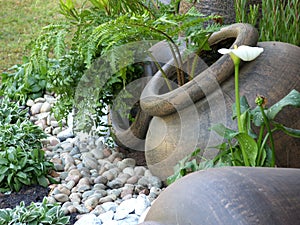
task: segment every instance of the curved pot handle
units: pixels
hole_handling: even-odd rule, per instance
[[[219,84],[219,85],[233,74],[234,69],[234,65],[229,55],[223,55],[213,64],[190,81],[178,88],[164,94],[159,94],[159,88],[163,85],[161,72],[159,70],[146,86],[141,96],[140,103],[143,110],[151,116],[163,116],[171,114],[181,109],[185,108],[193,103],[198,101],[216,90],[216,85],[213,85],[213,82]],[[258,32],[252,25],[243,23],[236,23],[223,28],[219,31],[212,34],[208,41],[209,45],[213,45],[229,38],[236,38],[231,47],[235,45],[239,46],[242,45],[256,46],[258,39]],[[168,73],[173,67],[173,58],[162,68]]]

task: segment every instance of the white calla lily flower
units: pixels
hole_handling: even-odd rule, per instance
[[[233,54],[244,61],[251,61],[258,57],[263,51],[263,48],[257,47],[252,47],[244,45],[242,45],[238,47],[233,49],[227,49],[223,48],[218,50],[219,53],[222,54]]]

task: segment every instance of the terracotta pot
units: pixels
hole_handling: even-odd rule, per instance
[[[236,129],[236,121],[232,121],[231,107],[234,102],[234,77],[233,72],[234,68],[230,55],[224,55],[208,68],[201,72],[196,77],[179,88],[166,93],[161,93],[161,87],[164,82],[160,71],[154,76],[144,89],[140,103],[144,111],[154,117],[151,121],[146,137],[145,152],[147,164],[152,173],[164,180],[173,173],[173,168],[177,162],[197,148],[205,149],[222,143],[223,139],[214,132],[209,130],[213,124],[221,123],[228,127]],[[258,93],[268,98],[268,106],[272,105],[288,94],[291,90],[300,88],[299,69],[300,48],[289,44],[277,42],[267,42],[257,43],[258,32],[251,26],[246,24],[233,24],[213,34],[209,40],[210,45],[213,46],[226,39],[235,38],[233,45],[246,45],[263,47],[264,51],[256,60],[243,64],[240,69],[240,92],[247,97],[251,107],[255,106],[254,100]],[[278,166],[300,167],[299,140],[289,137],[279,132],[274,134]],[[287,126],[300,129],[300,116],[299,111],[289,109],[280,113],[278,120]],[[208,149],[202,154],[206,158],[211,158],[217,154],[217,150]],[[172,70],[172,61],[169,65],[165,65],[165,71]]]
[[[281,225],[290,224],[298,224],[300,219],[300,197],[299,193],[300,189],[300,169],[274,168],[228,167],[196,172],[186,176],[180,179],[165,189],[155,201],[146,216],[145,222],[140,225],[150,224],[157,225],[171,225],[184,224],[197,225],[201,224],[210,225],[233,225],[237,224],[250,225],[254,224],[258,225],[273,224]]]

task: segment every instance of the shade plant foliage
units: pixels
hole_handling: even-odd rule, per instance
[[[0,192],[13,191],[19,191],[23,185],[39,184],[45,187],[51,182],[55,182],[52,177],[48,175],[49,171],[53,169],[53,164],[47,161],[44,156],[44,152],[42,149],[41,139],[46,137],[42,130],[38,126],[34,125],[28,119],[27,111],[23,109],[17,103],[12,102],[9,98],[5,97],[0,100]]]
[[[57,203],[54,204],[48,203],[45,197],[41,203],[36,203],[32,202],[30,205],[26,206],[24,202],[22,202],[17,206],[13,209],[0,209],[0,223],[3,225],[26,224],[35,225],[42,225],[51,224],[62,225],[69,224],[70,217],[64,215],[63,211],[61,211],[61,206]]]

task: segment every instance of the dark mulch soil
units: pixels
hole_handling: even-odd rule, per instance
[[[0,193],[0,209],[10,208],[14,208],[18,205],[19,205],[21,201],[24,201],[25,205],[30,205],[31,202],[42,202],[43,198],[48,195],[49,191],[49,188],[45,187],[47,188],[37,185],[33,185],[31,186],[25,186],[18,192],[12,192],[11,194],[5,195]],[[70,225],[74,224],[76,222],[76,218],[77,214],[71,214],[70,217]]]
[[[49,191],[49,189],[41,186],[35,185],[33,186],[25,186],[18,192],[13,192],[9,195],[5,195],[0,193],[0,207],[1,209],[6,208],[15,208],[15,206],[19,205],[20,202],[23,201],[25,202],[25,205],[29,205],[32,202],[42,202],[43,198],[48,195]]]
[[[0,209],[10,208],[14,208],[18,205],[19,205],[21,201],[25,201],[25,205],[30,205],[31,202],[42,202],[43,198],[49,194],[49,189],[41,186],[35,185],[31,186],[25,186],[18,192],[12,192],[11,194],[5,195],[0,193]],[[146,166],[145,155],[144,157],[144,152],[140,151],[134,151],[124,150],[120,148],[116,149],[123,153],[126,158],[133,158],[136,160],[136,164],[139,166]],[[73,225],[76,221],[76,216],[79,214],[75,213],[68,216],[70,216],[70,223],[68,224]]]

